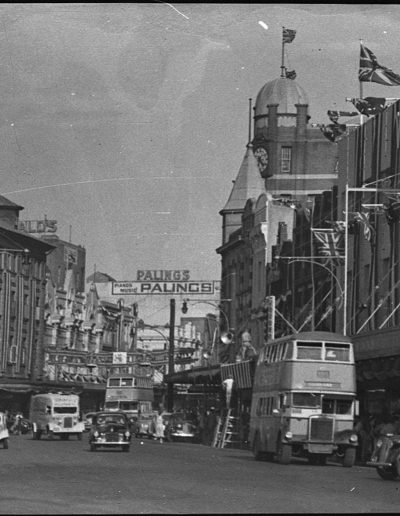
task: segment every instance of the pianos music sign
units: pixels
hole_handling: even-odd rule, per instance
[[[132,281],[116,281],[112,282],[112,295],[130,295],[167,294],[171,295],[188,294],[214,294],[215,286],[213,281],[195,281],[190,279],[190,271],[186,270],[137,270],[137,279]]]

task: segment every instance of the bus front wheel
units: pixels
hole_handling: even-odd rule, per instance
[[[258,433],[255,438],[254,444],[253,447],[253,452],[255,460],[260,461],[264,459],[264,454],[261,450],[261,443],[260,438]]]
[[[283,464],[289,464],[291,462],[292,452],[292,448],[290,444],[284,443],[279,438],[278,442],[277,451],[277,459],[278,463]]]

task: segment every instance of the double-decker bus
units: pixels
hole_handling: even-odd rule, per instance
[[[127,374],[114,374],[108,377],[106,389],[104,409],[109,410],[118,410],[126,412],[129,415],[136,415],[150,413],[152,412],[152,404],[154,400],[153,380],[151,375]]]
[[[281,464],[289,464],[293,456],[307,457],[311,463],[324,464],[328,456],[336,455],[342,460],[343,466],[350,467],[354,465],[357,443],[357,436],[353,429],[353,420],[358,411],[358,403],[356,399],[356,382],[353,346],[349,338],[340,334],[327,332],[302,332],[279,338],[266,343],[259,355],[254,376],[249,437],[256,460],[275,457]]]

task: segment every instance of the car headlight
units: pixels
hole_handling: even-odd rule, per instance
[[[285,434],[285,437],[287,440],[291,440],[293,437],[293,435],[291,431],[287,431]]]
[[[128,438],[130,437],[130,432],[128,431],[125,432],[125,437]]]
[[[358,440],[358,438],[356,434],[352,434],[349,439],[351,441],[349,442],[356,443]]]
[[[382,439],[378,439],[376,443],[376,448],[380,448],[381,447],[383,443]]]
[[[96,430],[93,435],[95,436],[93,437],[97,437],[95,438],[99,437],[99,432]]]

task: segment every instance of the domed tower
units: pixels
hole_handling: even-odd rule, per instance
[[[331,188],[336,181],[335,167],[337,159],[337,146],[325,138],[318,127],[312,127],[309,123],[310,118],[308,96],[302,87],[293,79],[283,76],[268,82],[262,87],[257,96],[254,108],[254,134],[252,143],[254,152],[262,176],[265,180],[266,188],[272,195],[299,198],[309,197]]]

